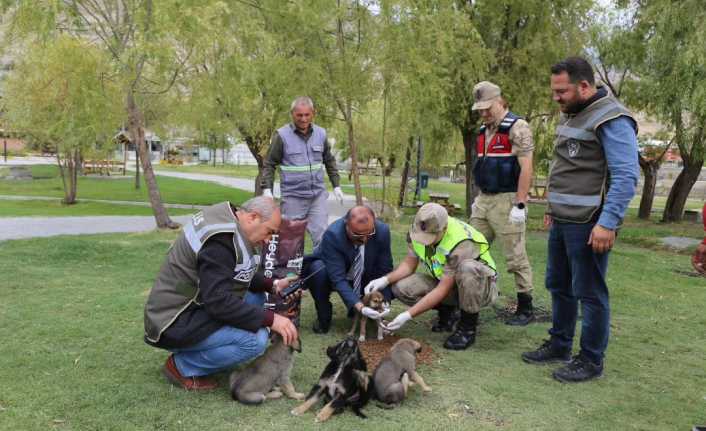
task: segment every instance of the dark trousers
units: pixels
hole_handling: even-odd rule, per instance
[[[549,233],[546,278],[546,286],[552,297],[552,311],[553,325],[549,332],[552,337],[553,347],[565,351],[571,351],[578,312],[578,305],[580,301],[583,319],[580,343],[581,353],[595,363],[602,363],[609,338],[610,316],[609,294],[605,279],[608,261],[608,254],[595,254],[587,243],[595,223],[582,224],[554,222]]]
[[[305,289],[308,289],[314,301],[319,323],[324,326],[329,326],[332,318],[332,304],[330,300],[330,296],[333,289],[323,261],[318,259],[312,259],[302,269],[302,279],[316,272],[310,279],[305,281]]]

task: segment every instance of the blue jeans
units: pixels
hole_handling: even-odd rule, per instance
[[[596,364],[602,363],[609,338],[610,316],[609,294],[605,279],[608,261],[608,254],[595,254],[587,243],[595,223],[582,224],[554,222],[549,233],[546,278],[546,286],[552,297],[552,312],[553,326],[549,331],[554,349],[571,352],[580,300],[583,319],[580,343],[581,353]]]
[[[188,377],[209,375],[229,368],[233,366],[250,360],[262,354],[267,346],[270,332],[265,328],[261,328],[255,333],[245,330],[229,326],[223,326],[205,339],[194,345],[186,348],[170,349],[174,354],[174,359],[178,370],[182,376]],[[254,293],[248,292],[243,300],[249,304],[263,306],[265,298],[264,293]]]

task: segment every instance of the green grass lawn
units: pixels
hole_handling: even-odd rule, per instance
[[[17,201],[0,199],[0,217],[25,217],[29,216],[40,217],[89,216],[109,215],[114,216],[132,216],[139,215],[150,216],[154,214],[150,206],[120,205],[97,202],[92,202],[80,201],[73,205],[66,205],[57,200],[27,200]],[[167,210],[170,215],[181,215],[194,213],[196,210],[190,209],[168,208]]]
[[[229,200],[236,203],[242,202],[252,196],[251,192],[218,185],[213,183],[157,176],[157,180],[163,202],[168,203],[199,205],[206,205]],[[149,202],[147,187],[143,182],[140,189],[134,189],[134,177],[105,177],[87,176],[79,177],[78,188],[78,199],[98,199]],[[62,183],[55,166],[32,166],[33,180],[0,180],[0,195],[18,195],[60,197],[64,196]]]
[[[159,372],[167,353],[142,343],[142,308],[156,273],[176,232],[156,232],[144,234],[93,235],[0,242],[0,293],[0,332],[3,338],[0,359],[0,429],[12,430],[182,429],[187,430],[314,430],[314,414],[296,418],[287,413],[297,402],[277,399],[257,408],[234,404],[225,388],[206,394],[188,393],[168,385]],[[371,404],[365,410],[370,419],[364,421],[347,412],[316,428],[326,429],[415,430],[685,430],[697,423],[706,423],[706,342],[705,281],[676,273],[689,270],[688,257],[619,243],[612,254],[608,278],[612,296],[612,332],[604,379],[577,385],[560,384],[550,378],[552,368],[527,365],[520,360],[520,352],[536,347],[546,335],[548,322],[512,329],[497,319],[492,308],[483,310],[478,341],[469,351],[449,352],[440,347],[444,337],[429,331],[431,313],[419,317],[399,333],[431,344],[439,360],[419,370],[434,392],[424,396],[414,387],[401,409],[383,410]],[[325,363],[325,347],[343,337],[349,326],[337,296],[333,331],[324,337],[310,331],[314,311],[310,297],[304,299],[302,339],[304,352],[298,355],[291,379],[300,391],[308,391]],[[550,304],[543,282],[546,259],[546,233],[529,234],[528,249],[533,266],[536,303],[547,310]],[[501,304],[514,293],[510,278],[504,273],[504,262],[496,249],[494,254],[501,270]],[[396,227],[393,246],[396,263],[405,253],[404,232]],[[394,314],[403,308],[394,304]]]

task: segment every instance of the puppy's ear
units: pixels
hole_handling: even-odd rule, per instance
[[[302,352],[301,343],[301,341],[299,337],[297,337],[294,341],[290,347],[295,351],[299,352],[300,353]]]
[[[327,355],[330,359],[335,359],[337,347],[337,345],[335,345],[327,347],[326,351]]]

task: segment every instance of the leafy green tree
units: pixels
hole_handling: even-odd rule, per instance
[[[625,93],[626,99],[671,127],[674,133],[673,139],[682,157],[683,167],[670,191],[661,220],[667,222],[681,220],[686,200],[701,171],[706,145],[706,30],[703,25],[706,14],[702,1],[696,0],[673,1],[669,0],[641,0],[635,4],[636,10],[634,30],[627,36],[631,39],[640,41],[635,47],[636,64],[633,68],[633,74],[626,76]]]
[[[6,121],[10,127],[38,142],[49,143],[55,148],[64,188],[64,203],[75,204],[77,195],[77,177],[84,154],[111,146],[115,125],[119,123],[120,113],[114,102],[119,94],[116,85],[107,78],[113,73],[110,58],[86,42],[66,36],[61,36],[46,43],[30,43],[25,46],[24,55],[20,58],[5,83],[3,101]]]

